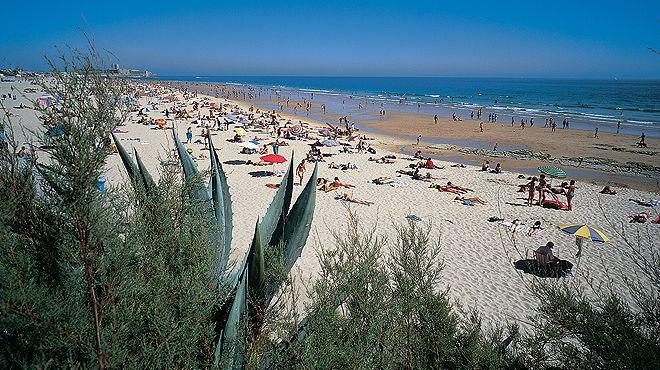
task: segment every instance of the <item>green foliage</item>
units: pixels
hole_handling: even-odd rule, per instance
[[[190,182],[182,187],[177,173],[164,173],[160,181],[160,197],[155,197],[121,188],[103,194],[93,187],[109,153],[110,131],[122,120],[126,85],[95,73],[95,58],[74,54],[72,63],[64,59],[65,71],[44,82],[44,89],[60,100],[61,108],[44,110],[44,134],[36,144],[48,148],[48,157],[20,162],[3,151],[0,172],[0,196],[0,367],[96,367],[101,368],[138,366],[153,368],[186,367],[208,367],[212,365],[215,340],[211,319],[214,308],[221,300],[217,290],[208,284],[213,276],[206,240],[209,229],[190,194]]]
[[[419,228],[415,223],[397,227],[397,238],[389,244],[373,230],[364,230],[352,213],[343,233],[335,233],[336,248],[322,248],[319,258],[322,272],[314,287],[306,319],[296,328],[295,335],[286,340],[287,345],[277,345],[271,360],[274,368],[412,368],[471,368],[512,366],[501,352],[487,340],[476,317],[465,318],[455,313],[448,299],[446,290],[438,290],[442,267],[439,244],[429,239],[430,229]],[[387,244],[391,251],[387,256],[383,249]]]

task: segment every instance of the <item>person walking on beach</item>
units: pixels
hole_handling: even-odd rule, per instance
[[[616,133],[619,134],[621,125],[621,123],[619,120],[617,124],[617,129]]]
[[[483,132],[483,122],[480,122],[479,126],[480,130],[480,132]]]
[[[417,139],[416,140],[416,145],[420,145],[419,144],[421,138],[421,135],[418,135]]]
[[[437,114],[435,115],[434,116],[434,121],[436,125],[438,122],[438,118]]]
[[[493,151],[497,151],[498,143],[496,142],[494,146]]]
[[[598,127],[595,128],[594,138],[598,138]]]
[[[187,142],[185,143],[190,144],[192,141],[192,136],[193,138],[192,129],[191,127],[188,127],[186,134]]]
[[[302,159],[302,160],[298,166],[297,167],[296,171],[297,175],[299,178],[299,184],[297,185],[302,185],[303,177],[304,179],[304,174],[306,170],[305,165],[305,159]]]
[[[641,140],[639,141],[638,146],[646,146],[645,139],[645,135],[643,132],[639,138]]]
[[[556,126],[557,126],[556,122],[555,122],[551,120],[551,132],[555,132],[556,130]]]

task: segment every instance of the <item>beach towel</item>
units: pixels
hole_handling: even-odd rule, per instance
[[[419,222],[423,221],[423,218],[420,217],[412,214],[405,217],[406,219],[412,222]]]
[[[402,181],[393,181],[386,184],[390,186],[391,187],[398,188],[407,187],[408,185],[408,184]]]

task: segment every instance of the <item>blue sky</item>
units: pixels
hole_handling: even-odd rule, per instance
[[[660,50],[660,1],[398,1],[380,1],[286,0],[263,2],[239,1],[164,1],[150,3],[135,1],[13,3],[14,9],[5,4],[0,41],[0,66],[17,66],[27,69],[46,69],[44,55],[55,55],[55,45],[82,47],[84,42],[79,26],[92,34],[98,47],[111,51],[124,66],[151,70],[161,75],[338,75],[361,76],[448,76],[660,79],[660,55],[651,53],[647,46]]]

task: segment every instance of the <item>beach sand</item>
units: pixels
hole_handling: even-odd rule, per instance
[[[555,242],[555,254],[574,263],[573,276],[561,279],[586,287],[578,275],[587,274],[598,284],[608,280],[608,273],[619,285],[620,277],[632,274],[636,269],[623,240],[614,229],[623,228],[628,236],[646,230],[657,238],[659,225],[627,223],[629,213],[655,210],[637,205],[628,199],[658,199],[658,194],[630,188],[617,188],[618,194],[614,196],[598,194],[602,186],[578,182],[573,212],[525,206],[524,193],[517,193],[518,185],[528,181],[519,177],[520,173],[505,167],[502,174],[483,172],[473,165],[460,168],[450,167],[451,162],[435,161],[437,165],[445,168],[428,170],[442,185],[448,181],[475,190],[465,195],[483,198],[488,204],[468,206],[454,200],[455,195],[430,189],[428,182],[413,180],[408,176],[397,177],[396,170],[407,168],[411,162],[398,152],[386,150],[411,144],[385,136],[366,134],[376,138],[367,141],[377,149],[376,157],[395,155],[395,164],[379,164],[367,160],[373,154],[340,154],[337,148],[323,148],[323,152],[336,154],[319,163],[319,176],[332,179],[336,176],[343,182],[353,184],[354,188],[318,194],[311,233],[301,256],[294,268],[296,286],[301,296],[299,306],[305,302],[305,287],[310,285],[318,275],[317,246],[333,246],[332,232],[345,227],[349,206],[363,223],[365,233],[374,225],[377,233],[394,238],[394,225],[406,224],[406,216],[413,214],[423,218],[422,225],[431,225],[431,232],[443,246],[444,271],[443,282],[450,288],[449,295],[465,306],[478,308],[486,325],[526,319],[536,307],[536,299],[524,288],[534,277],[520,272],[512,266],[518,260],[532,257],[534,250],[549,241]],[[256,220],[263,216],[275,192],[265,184],[281,182],[280,177],[253,177],[249,173],[273,168],[232,164],[236,159],[258,161],[259,154],[249,155],[239,154],[240,146],[225,141],[234,134],[230,131],[212,131],[212,137],[227,175],[233,202],[234,232],[232,244],[232,258],[239,262],[249,247]],[[160,170],[160,160],[165,159],[173,148],[171,131],[134,123],[134,114],[117,135],[129,153],[134,147],[156,179]],[[558,230],[557,226],[566,223],[586,223],[603,231],[612,240],[607,244],[585,243],[581,259],[576,260],[575,238]],[[588,140],[588,133],[558,130],[558,135],[574,144],[554,145],[547,149],[579,156],[581,147],[592,148],[599,143],[613,143],[611,138],[603,135],[602,141]],[[167,85],[152,83],[147,86],[155,96],[138,99],[141,106],[157,103],[158,109],[149,113],[150,119],[164,118],[163,110],[172,106],[159,100],[161,96],[173,94],[181,98],[180,91],[168,91]],[[493,215],[510,221],[518,218],[528,225],[540,220],[544,229],[536,236],[529,236],[524,232],[511,232],[506,226],[487,221]],[[108,187],[126,185],[127,177],[118,154],[108,157],[107,167]],[[290,161],[295,151],[294,166],[298,164],[309,148],[308,141],[287,141],[288,145],[280,148],[280,153]],[[474,123],[466,122],[453,123],[442,120],[438,125],[437,134],[474,130]],[[37,124],[35,110],[9,108],[24,126],[35,128]],[[168,121],[168,127],[174,122],[183,141],[187,127],[192,126],[195,140],[200,138],[201,128],[190,124],[190,120]],[[371,206],[348,204],[334,198],[346,191],[354,198],[375,202]],[[401,187],[371,184],[371,179],[386,175],[401,183]],[[330,162],[356,164],[359,171],[345,171],[327,168]],[[507,127],[491,127],[484,123],[489,135],[513,135]],[[236,104],[245,111],[250,103],[208,97],[213,102]],[[268,142],[275,140],[266,133],[249,130],[249,138],[256,136]],[[395,124],[387,119],[375,127],[384,130],[395,131]],[[191,144],[193,155],[208,154],[201,144]],[[524,133],[531,137],[551,134],[535,128]],[[197,161],[200,171],[210,167],[208,158]],[[308,163],[304,181],[312,174],[313,164]],[[308,119],[283,115],[295,122],[301,120],[315,124]],[[21,91],[29,84],[22,82],[13,85]],[[649,147],[657,148],[657,140],[648,139]],[[286,170],[286,163],[275,165],[275,170]],[[294,186],[294,200],[303,187]],[[10,106],[29,102],[20,98]],[[37,94],[26,94],[29,99],[38,98]],[[2,84],[2,93],[8,92],[8,86]],[[452,125],[462,125],[463,129],[451,129]],[[201,115],[208,114],[208,108],[202,108]],[[631,300],[630,294],[624,294],[624,299]],[[594,153],[611,153],[594,149]],[[405,133],[416,131],[407,127]]]

